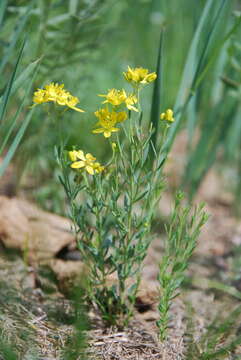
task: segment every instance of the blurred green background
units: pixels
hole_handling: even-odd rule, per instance
[[[240,153],[241,135],[240,114],[241,74],[240,51],[240,16],[241,2],[229,0],[119,0],[30,0],[2,0],[0,6],[0,36],[1,70],[0,85],[2,101],[12,72],[17,69],[16,80],[20,79],[16,90],[9,99],[7,109],[0,128],[2,142],[11,126],[13,114],[24,103],[16,123],[16,127],[9,138],[9,145],[29,112],[34,90],[52,81],[65,84],[65,88],[80,99],[79,106],[87,111],[83,114],[68,110],[60,121],[61,130],[68,140],[67,147],[75,145],[94,154],[104,160],[108,153],[104,136],[89,133],[96,121],[93,113],[102,103],[97,94],[105,93],[109,89],[126,87],[122,74],[128,66],[141,66],[156,71],[161,31],[163,35],[161,58],[161,76],[159,76],[159,88],[155,89],[153,98],[153,85],[148,87],[143,94],[142,101],[143,113],[147,121],[155,121],[151,116],[151,107],[157,106],[158,111],[170,107],[179,112],[178,121],[171,135],[170,146],[180,130],[186,128],[188,136],[187,158],[183,166],[183,179],[180,183],[189,192],[190,198],[194,196],[208,169],[214,164],[232,170],[231,190],[236,192],[236,208],[240,202]],[[42,207],[60,213],[64,212],[64,200],[63,193],[58,181],[58,170],[53,149],[58,140],[57,132],[53,122],[48,116],[46,106],[40,106],[36,108],[19,147],[14,156],[18,177],[19,187],[29,196],[39,202]],[[190,51],[190,46],[195,40],[195,32],[200,24],[200,31],[196,39],[195,51]],[[22,55],[16,68],[16,64],[23,42],[25,42]],[[187,105],[183,99],[190,93],[194,93]],[[198,131],[199,135],[197,142],[193,143],[194,134]],[[185,63],[187,69],[183,75]]]

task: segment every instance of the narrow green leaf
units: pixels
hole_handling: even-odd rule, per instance
[[[238,151],[240,145],[241,133],[241,120],[240,122],[241,116],[241,104],[239,104],[235,115],[233,118],[233,121],[228,133],[226,145],[226,151],[229,158],[232,159],[237,151]]]
[[[2,340],[4,339],[0,339],[0,355],[4,357],[3,359],[6,360],[17,360],[17,356],[15,352],[13,351],[12,346],[7,343]]]
[[[234,25],[229,31],[222,41],[215,47],[213,51],[212,56],[210,56],[207,63],[205,67],[197,78],[197,79],[195,82],[195,87],[193,87],[193,91],[195,91],[195,88],[197,88],[201,82],[203,78],[206,74],[212,64],[216,58],[221,47],[223,47],[226,41],[230,38],[232,34],[236,32],[241,23],[241,17],[239,17],[236,21]]]
[[[33,84],[38,67],[36,66],[33,68],[32,69],[34,72],[29,83],[26,91],[25,92],[24,97],[19,107],[14,116],[11,124],[6,135],[5,135],[2,143],[0,147],[0,156],[4,149],[15,127],[20,114],[21,113],[27,97],[28,96]],[[39,63],[35,64],[38,65]]]
[[[241,343],[241,336],[239,336],[232,341],[232,342],[225,346],[217,350],[210,353],[205,352],[205,353],[201,355],[200,360],[214,360],[221,359],[221,357],[225,360],[225,357],[227,360],[227,356],[237,348],[238,348]]]
[[[7,2],[9,1],[5,0],[1,0],[0,5],[0,30],[3,24],[4,17],[7,6]]]
[[[208,278],[200,277],[196,277],[192,279],[192,284],[197,287],[202,289],[203,290],[208,290],[213,289],[221,291],[227,294],[240,300],[241,300],[241,292],[236,289],[235,287],[221,283],[222,282],[206,279]]]
[[[151,113],[151,117],[150,122],[152,123],[154,131],[153,132],[151,139],[153,144],[156,145],[156,142],[159,125],[160,109],[161,100],[162,94],[161,95],[162,85],[162,74],[163,52],[163,29],[161,29],[159,47],[157,61],[156,69],[157,77],[156,81],[154,83],[154,87],[152,99]]]
[[[197,98],[196,93],[190,100],[188,105],[186,113],[187,113],[187,121],[188,139],[188,149],[191,150],[191,148],[193,140],[194,135],[195,127],[197,120],[197,115],[198,117],[196,106]]]
[[[138,196],[134,199],[133,203],[137,202],[143,198],[144,198],[146,194],[147,194],[149,190],[145,190],[147,191],[144,191]]]
[[[69,3],[69,13],[72,15],[76,15],[77,10],[78,6],[78,0],[70,0]]]
[[[233,113],[236,106],[235,101],[230,94],[226,91],[223,95],[225,102],[221,99],[208,113],[205,118],[205,121],[202,127],[201,135],[198,142],[190,153],[183,180],[183,186],[189,186],[189,194],[190,200],[194,195],[203,178],[212,165],[215,160],[217,150],[221,142],[225,142],[225,139],[229,133],[229,128],[231,127],[234,120]],[[225,120],[229,118],[229,123]],[[218,119],[217,121],[213,121],[213,119]]]
[[[18,146],[24,134],[31,119],[34,112],[35,108],[32,108],[28,114],[23,122],[8,151],[3,161],[0,166],[0,177],[3,175],[6,169],[15,153]]]
[[[21,73],[16,79],[13,84],[11,95],[15,93],[22,85],[30,76],[33,72],[34,73],[39,64],[42,59],[43,58],[40,58],[36,60],[28,65]]]
[[[1,99],[0,100],[0,122],[3,121],[6,109],[10,94],[13,84],[16,74],[23,51],[25,43],[26,42],[24,42],[20,50],[15,66],[10,79]]]
[[[230,6],[231,2],[227,2],[227,0],[223,0],[220,4],[218,11],[213,1],[209,0],[205,6],[196,31],[189,51],[183,74],[182,79],[174,109],[175,109],[175,122],[171,127],[166,141],[163,147],[163,158],[165,158],[173,142],[180,125],[181,117],[185,110],[193,94],[193,89],[196,90],[197,84],[200,85],[199,77],[208,62],[211,55],[208,50],[210,50],[210,43],[214,43],[219,40],[220,36],[216,31],[216,29],[221,21],[221,17],[227,16],[225,4]],[[202,50],[200,55],[198,56],[200,43],[202,43]],[[205,35],[205,39],[203,39],[203,34]],[[203,75],[200,79],[203,80]],[[219,49],[220,47],[220,40],[219,42]],[[209,30],[206,30],[207,26]]]
[[[11,56],[13,51],[15,50],[16,44],[18,40],[23,33],[23,30],[29,17],[30,11],[32,8],[33,4],[30,4],[25,14],[20,19],[10,40],[9,45],[6,50],[4,55],[0,63],[0,72],[1,74],[5,66],[9,60]]]
[[[199,22],[193,38],[188,54],[183,73],[182,78],[177,97],[175,105],[175,108],[179,108],[181,104],[184,105],[187,94],[188,89],[190,89],[193,79],[194,74],[196,67],[197,61],[198,45],[202,36],[205,32],[204,30],[207,19],[210,15],[212,6],[213,4],[213,0],[208,0],[205,6]]]
[[[70,18],[70,14],[68,13],[66,14],[62,14],[50,19],[47,24],[49,25],[47,26],[54,26],[59,25],[64,22],[68,21],[72,18]]]

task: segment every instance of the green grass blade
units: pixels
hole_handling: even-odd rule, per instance
[[[203,116],[202,129],[201,135],[199,141],[193,150],[189,151],[189,157],[186,168],[183,183],[183,185],[188,186],[189,184],[189,194],[190,200],[194,196],[202,180],[207,172],[213,164],[216,158],[216,153],[219,145],[223,143],[226,148],[229,157],[237,151],[239,145],[241,132],[241,127],[238,120],[239,114],[235,115],[238,111],[235,99],[229,91],[224,92],[217,88],[218,83],[220,87],[220,75],[225,67],[227,59],[227,48],[224,47],[217,62],[218,70],[213,78],[214,86],[209,91],[211,100],[208,106],[212,108]],[[233,34],[237,32],[241,22],[241,16],[234,23],[221,41],[213,47],[213,51],[204,68],[197,79],[195,87],[197,86],[207,72],[210,65],[218,54],[219,50],[230,37]],[[215,89],[219,93],[214,95]]]
[[[6,343],[1,339],[0,340],[0,355],[4,357],[1,359],[8,360],[17,360],[17,356],[13,350],[12,349],[10,345]]]
[[[23,31],[29,16],[31,8],[32,10],[33,3],[32,5],[31,3],[26,12],[20,19],[10,40],[9,45],[6,50],[4,55],[0,63],[0,72],[1,74],[5,66],[9,60],[16,47],[16,44],[20,37],[23,33]]]
[[[241,104],[239,104],[231,126],[228,133],[226,144],[225,144],[227,156],[231,159],[234,157],[236,152],[240,145],[241,133],[241,120],[240,122],[241,116]]]
[[[156,81],[154,83],[154,87],[152,99],[151,114],[151,118],[150,120],[153,126],[154,130],[154,131],[151,138],[153,144],[155,145],[156,143],[160,117],[160,109],[162,97],[162,74],[163,52],[163,29],[161,29],[159,46],[156,69],[157,77]]]
[[[219,281],[213,280],[203,277],[196,277],[192,278],[192,285],[197,287],[201,289],[206,291],[212,289],[214,289],[225,293],[239,300],[241,300],[241,292],[234,287],[229,285],[224,284]]]
[[[213,52],[208,61],[207,64],[203,70],[197,78],[196,82],[195,80],[195,85],[192,90],[195,91],[195,88],[197,88],[203,79],[210,67],[213,63],[217,56],[219,52],[220,48],[222,48],[227,40],[236,32],[239,27],[241,23],[241,15],[240,17],[236,19],[236,21],[234,25],[229,31],[222,41],[222,42],[217,45],[214,49]]]
[[[231,41],[227,41],[220,54],[215,65],[215,67],[212,72],[214,81],[213,82],[210,93],[210,103],[215,105],[216,104],[220,101],[223,95],[223,81],[219,81],[220,79],[220,74],[223,74],[225,71],[225,67],[227,63],[228,59],[228,47]]]
[[[24,42],[20,50],[15,66],[10,79],[7,86],[4,91],[3,95],[0,100],[0,124],[2,120],[3,122],[3,120],[6,110],[7,105],[11,91],[15,78],[16,74],[23,51],[25,43],[26,42]]]
[[[189,196],[190,200],[194,196],[199,185],[202,179],[205,175],[215,160],[216,156],[216,152],[220,142],[220,137],[227,132],[229,124],[227,124],[226,119],[232,111],[233,103],[229,101],[228,97],[226,95],[227,103],[221,101],[212,109],[209,112],[206,116],[206,118],[199,141],[193,150],[190,154],[187,164],[183,181],[183,186],[189,187]],[[220,119],[217,121],[213,121],[213,119]]]
[[[14,116],[11,124],[6,135],[5,135],[2,143],[0,147],[0,156],[4,149],[13,131],[16,126],[17,121],[25,103],[25,101],[32,87],[32,85],[35,79],[35,76],[37,72],[39,63],[35,62],[35,67],[31,67],[31,71],[35,71],[34,72],[31,79],[25,92],[24,97],[21,103],[21,104],[16,112],[15,116]],[[31,73],[31,72],[27,74],[30,75]]]
[[[205,46],[203,47],[201,55],[199,61],[198,61],[195,73],[190,90],[193,93],[200,83],[199,79],[200,75],[200,73],[202,74],[203,73],[202,69],[208,67],[204,64],[209,62],[209,54],[211,53],[210,49],[215,42],[215,40],[219,42],[220,34],[217,30],[219,29],[219,25],[222,20],[224,15],[225,15],[227,22],[229,11],[231,7],[232,0],[228,2],[227,0],[222,0],[221,4],[216,13],[214,16],[213,24],[207,34],[205,41]],[[218,49],[220,48],[220,44],[219,43]]]
[[[18,146],[28,126],[34,112],[35,108],[32,108],[26,117],[16,135],[3,161],[0,166],[0,177],[3,175],[6,169],[15,153]]]
[[[181,117],[193,94],[193,90],[197,88],[196,84],[199,78],[200,72],[205,67],[210,55],[207,51],[210,47],[210,43],[213,43],[220,38],[220,34],[217,34],[216,29],[220,22],[221,17],[227,16],[226,12],[227,10],[225,5],[232,3],[225,0],[223,0],[217,11],[212,0],[208,0],[205,6],[196,31],[189,51],[183,74],[182,79],[177,98],[174,108],[176,113],[175,117],[175,121],[170,130],[169,135],[163,147],[164,158],[165,158],[173,142],[180,125]],[[203,34],[206,36],[203,42],[201,54],[197,56],[200,44],[203,39]],[[210,27],[207,33],[206,27]],[[215,16],[212,15],[216,9]],[[200,85],[200,80],[197,84]],[[203,75],[201,79],[203,81]]]
[[[38,68],[40,61],[41,63],[42,58],[40,58],[35,61],[29,64],[21,73],[16,79],[13,84],[12,88],[11,95],[15,93],[22,85],[27,79],[29,79],[32,73],[35,73],[36,68]],[[31,82],[32,84],[32,81]]]
[[[213,353],[206,353],[201,355],[200,360],[212,360],[223,359],[225,360],[229,354],[240,346],[241,342],[241,336],[239,336],[236,338],[230,343],[222,348],[212,352]],[[237,357],[236,359],[238,359]]]
[[[190,100],[188,105],[186,113],[187,113],[187,122],[188,140],[188,149],[191,150],[192,143],[194,138],[195,126],[197,122],[197,115],[198,117],[196,106],[197,108],[197,95],[195,94]]]
[[[175,105],[175,108],[178,108],[185,103],[188,91],[191,87],[196,67],[198,47],[199,42],[201,37],[204,32],[205,26],[207,19],[210,15],[213,3],[213,0],[208,0],[205,6],[199,22],[192,41],[188,54],[183,73],[182,78],[177,97]]]
[[[7,6],[7,2],[9,1],[5,0],[1,0],[0,5],[0,30],[3,24],[4,17]]]
[[[73,15],[77,15],[76,14],[78,7],[78,0],[70,0],[69,3],[69,14]]]

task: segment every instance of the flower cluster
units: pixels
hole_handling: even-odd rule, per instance
[[[100,173],[104,170],[104,166],[101,166],[100,163],[95,161],[97,159],[89,153],[88,152],[85,156],[83,151],[81,150],[74,150],[68,152],[70,160],[72,161],[71,168],[81,170],[86,170],[89,174],[93,175],[96,173]]]
[[[149,73],[148,69],[140,68],[130,68],[129,66],[127,72],[123,73],[126,80],[132,84],[135,92],[128,94],[124,89],[120,90],[113,88],[108,91],[107,94],[100,94],[99,97],[103,97],[106,99],[101,103],[106,104],[106,107],[100,109],[94,113],[98,120],[96,124],[97,128],[91,131],[96,134],[99,133],[103,133],[104,137],[108,138],[115,132],[119,131],[119,128],[115,126],[121,122],[125,121],[128,117],[126,111],[117,111],[119,106],[123,105],[129,110],[137,112],[140,110],[135,106],[138,102],[138,93],[141,88],[139,88],[139,85],[147,84],[155,80],[157,76],[156,73]],[[109,103],[112,107],[112,110],[109,110],[108,105]]]
[[[133,87],[133,93],[128,93],[123,89],[119,90],[114,88],[110,89],[106,94],[101,94],[98,96],[105,98],[102,104],[105,104],[105,107],[101,108],[94,112],[94,114],[97,118],[96,128],[91,131],[95,134],[102,133],[105,138],[109,138],[112,134],[120,130],[117,126],[129,118],[126,110],[138,112],[138,105],[139,92],[142,88],[142,85],[148,84],[155,80],[157,76],[155,72],[149,73],[148,69],[142,68],[143,67],[132,68],[128,66],[127,71],[123,73],[125,78]],[[66,106],[79,112],[85,112],[76,106],[79,102],[78,98],[72,95],[66,90],[64,88],[64,84],[50,83],[43,88],[34,92],[33,101],[35,106],[36,105],[48,102],[53,102],[61,106]],[[85,155],[82,150],[69,151],[69,157],[72,162],[71,168],[79,170],[85,170],[92,175],[101,173],[104,169],[89,152]],[[173,111],[168,109],[160,115],[161,120],[169,122],[174,122]]]
[[[130,68],[128,65],[128,70],[125,72],[123,74],[126,80],[135,86],[139,86],[139,84],[143,84],[144,85],[149,83],[153,81],[157,78],[157,76],[155,72],[151,73],[148,72],[148,69],[145,69],[141,67],[137,68]]]
[[[161,113],[160,118],[161,120],[165,120],[169,122],[174,122],[175,120],[173,116],[173,111],[171,109],[167,109],[164,113]]]
[[[108,103],[112,104],[114,106],[118,106],[124,103],[126,105],[127,109],[136,111],[137,113],[138,111],[138,109],[133,105],[137,103],[137,97],[133,94],[131,94],[127,95],[124,89],[120,90],[115,89],[111,89],[106,95],[99,95],[99,96],[107,98],[105,99],[107,100],[103,101],[103,104]]]
[[[92,132],[95,133],[103,133],[104,137],[108,138],[110,137],[112,132],[116,132],[119,131],[119,128],[115,127],[117,123],[124,122],[127,118],[127,113],[124,111],[119,112],[113,111],[109,111],[108,108],[104,108],[100,109],[94,113],[96,117],[100,120],[96,123],[96,126],[100,126],[102,127],[93,130]]]
[[[38,90],[34,92],[33,101],[35,105],[36,105],[48,102],[52,102],[57,103],[57,104],[62,106],[66,106],[76,111],[80,112],[84,112],[85,111],[81,109],[76,107],[76,106],[79,102],[78,98],[72,95],[67,91],[64,88],[64,84],[58,85],[60,84],[51,83],[50,84],[45,86],[44,89],[38,89]]]

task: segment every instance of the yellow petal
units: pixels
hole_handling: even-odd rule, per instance
[[[95,170],[96,173],[100,173],[104,170],[104,166],[99,165]]]
[[[57,101],[56,101],[58,105],[61,105],[62,106],[66,104],[65,100],[61,99],[57,99]]]
[[[127,118],[127,113],[123,111],[118,113],[117,112],[116,121],[118,122],[122,122],[126,120]]]
[[[95,161],[97,159],[91,155],[93,154],[87,153],[86,155],[86,159],[91,161]]]
[[[94,174],[94,170],[93,167],[89,166],[86,166],[85,168],[88,173],[92,175]]]
[[[147,82],[151,82],[155,80],[157,78],[157,74],[153,72],[154,73],[151,73],[146,76],[146,80]]]
[[[100,129],[96,129],[92,130],[92,133],[103,133],[105,130],[102,128],[98,128]]]
[[[85,112],[85,111],[81,109],[74,106],[67,106],[70,108],[78,112]]]
[[[127,103],[127,107],[130,111],[131,110],[138,112],[140,111],[135,107],[132,105],[128,105]]]
[[[75,150],[71,151],[69,151],[68,154],[71,161],[76,161],[77,159],[77,153],[79,153]]]
[[[171,109],[167,109],[166,112],[166,119],[169,121],[174,121],[173,116],[173,111]]]
[[[84,152],[81,150],[77,151],[76,154],[77,158],[81,160],[86,161],[86,159],[84,155]]]
[[[109,138],[111,135],[111,131],[104,131],[104,136],[105,138]]]
[[[83,161],[78,161],[76,162],[75,162],[71,164],[71,168],[72,168],[76,169],[85,167],[85,162]]]

